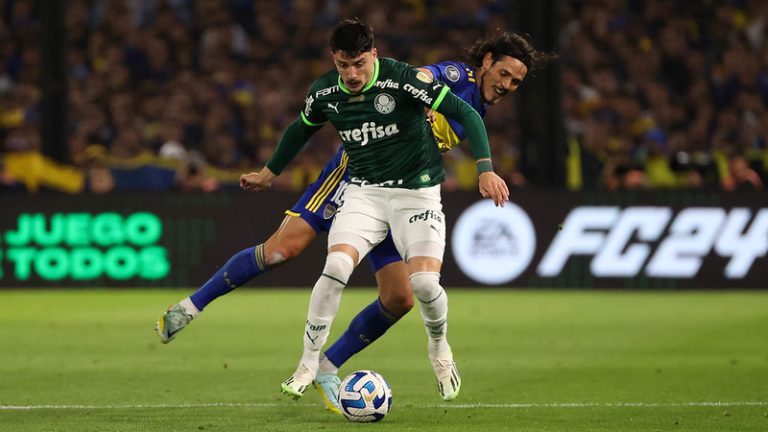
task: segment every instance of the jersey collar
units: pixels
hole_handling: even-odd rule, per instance
[[[374,72],[372,77],[370,81],[363,87],[359,93],[363,93],[373,87],[378,78],[379,72],[379,59],[377,58],[374,65]],[[343,83],[339,74],[338,81],[338,85],[340,89],[344,92],[348,94],[353,94]]]

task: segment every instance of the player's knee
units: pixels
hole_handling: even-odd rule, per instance
[[[423,303],[430,303],[442,295],[444,295],[444,291],[439,282],[440,274],[436,272],[418,272],[410,275],[410,280],[413,287],[413,291],[417,298]]]
[[[354,269],[355,265],[353,258],[343,252],[330,252],[327,257],[325,265],[323,269],[323,275],[333,278],[344,284],[346,284]]]
[[[281,240],[271,244],[267,244],[265,248],[265,257],[267,265],[274,266],[280,265],[299,256],[303,252],[307,245],[302,242],[287,240]]]
[[[413,308],[414,304],[413,295],[410,289],[398,289],[400,290],[386,291],[382,291],[380,297],[382,304],[386,310],[397,317],[401,317],[408,313]]]

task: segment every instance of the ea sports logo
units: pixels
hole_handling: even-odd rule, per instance
[[[509,283],[525,271],[534,256],[536,245],[535,229],[528,215],[517,205],[507,202],[503,208],[496,208],[491,200],[485,200],[468,207],[458,219],[452,234],[452,250],[459,268],[468,276],[474,280],[484,284],[495,285]]]
[[[396,103],[393,97],[386,93],[379,93],[374,100],[374,106],[377,111],[383,114],[389,114],[395,109]]]

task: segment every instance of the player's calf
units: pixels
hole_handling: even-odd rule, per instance
[[[338,310],[342,291],[354,269],[355,264],[353,258],[342,252],[330,252],[327,257],[323,272],[313,289],[310,301],[304,335],[304,349],[298,368],[294,374],[282,384],[282,392],[291,396],[295,399],[300,398],[306,389],[315,379],[319,366],[321,350],[327,340],[333,320]]]
[[[380,289],[380,300],[382,305],[387,311],[398,319],[407,314],[414,306],[413,294],[410,288],[405,289],[401,288],[396,290],[384,289]]]

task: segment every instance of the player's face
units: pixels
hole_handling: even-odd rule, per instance
[[[485,103],[492,105],[496,103],[507,94],[516,91],[526,76],[528,69],[521,61],[513,57],[507,56],[503,56],[495,62],[490,52],[485,55],[483,60],[481,80],[480,85],[481,95]]]
[[[337,70],[341,77],[343,84],[352,92],[359,92],[372,78],[374,71],[375,61],[377,57],[377,52],[375,47],[371,51],[363,53],[355,57],[351,57],[342,51],[333,52],[333,60]]]

